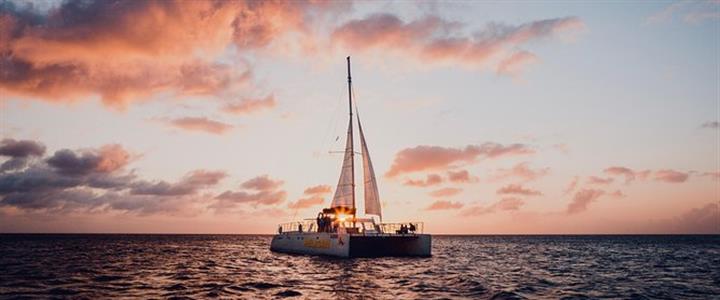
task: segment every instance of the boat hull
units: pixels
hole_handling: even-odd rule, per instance
[[[340,257],[371,257],[394,256],[415,256],[424,257],[431,256],[431,234],[408,234],[372,235],[352,234],[312,233],[286,233],[275,235],[271,243],[271,250],[276,252],[297,254],[320,255]]]

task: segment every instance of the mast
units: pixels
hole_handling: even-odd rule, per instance
[[[351,163],[350,162],[351,170],[351,175],[352,197],[352,206],[356,211],[355,194],[354,157],[354,150],[352,118],[353,118],[352,99],[352,90],[351,71],[350,56],[347,56],[348,86],[349,117],[349,121],[348,136],[350,140],[350,150],[349,148],[350,153]],[[353,211],[353,221],[356,216],[356,212]]]

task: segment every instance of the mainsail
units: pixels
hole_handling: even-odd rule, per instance
[[[352,118],[351,120],[348,129],[344,159],[339,180],[331,206],[332,207],[343,207],[354,208],[354,182],[353,147],[352,124]]]
[[[366,214],[371,214],[379,216],[382,219],[381,209],[377,184],[373,166],[370,157],[367,145],[358,114],[358,126],[360,134],[361,144],[362,150],[363,168],[365,211]]]

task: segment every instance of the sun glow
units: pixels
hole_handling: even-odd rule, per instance
[[[346,214],[342,214],[342,213],[337,215],[337,218],[339,222],[345,222],[347,220],[348,216]]]

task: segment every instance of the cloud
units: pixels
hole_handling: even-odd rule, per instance
[[[671,222],[673,228],[673,232],[683,233],[704,234],[720,234],[720,206],[716,203],[708,203],[703,206],[698,208],[694,208],[686,212]]]
[[[667,169],[662,170],[657,170],[654,174],[653,180],[660,181],[670,183],[680,183],[684,182],[688,179],[689,175],[688,173],[681,172],[673,170]]]
[[[633,181],[637,179],[641,179],[642,180],[646,179],[649,175],[651,171],[650,170],[640,171],[635,171],[631,169],[624,167],[617,166],[613,166],[604,170],[604,173],[609,175],[616,176],[625,176],[625,183],[628,184]]]
[[[296,201],[288,204],[288,208],[293,209],[302,209],[322,204],[326,201],[324,197],[331,193],[331,186],[327,185],[318,185],[312,187],[306,188],[303,193],[307,197],[299,199]]]
[[[136,182],[131,185],[130,194],[137,195],[172,196],[176,196],[191,195],[196,193],[202,189],[217,185],[221,180],[227,177],[226,173],[222,171],[195,170],[187,174],[178,183],[169,183],[165,181],[154,182],[140,181]]]
[[[533,181],[549,174],[549,168],[531,169],[528,162],[523,162],[518,164],[517,164],[510,169],[500,169],[496,171],[494,175],[491,176],[491,180],[501,180],[514,177],[520,178],[527,182]]]
[[[506,75],[516,77],[529,65],[539,62],[539,58],[535,55],[527,51],[519,51],[514,53],[500,61],[496,69],[496,73],[500,75]]]
[[[542,192],[535,190],[523,188],[521,185],[515,184],[511,184],[497,190],[497,194],[523,195],[524,196],[541,196]]]
[[[706,122],[701,125],[701,128],[712,129],[720,129],[720,122],[716,121],[708,121],[710,122]]]
[[[579,181],[579,177],[578,176],[574,176],[572,180],[571,180],[566,188],[563,193],[565,195],[566,195],[572,192],[576,189],[577,186]]]
[[[424,209],[429,211],[436,210],[456,210],[461,208],[464,206],[462,203],[449,201],[441,200],[439,200],[434,202]]]
[[[618,167],[616,166],[605,169],[604,173],[614,176],[625,176],[625,183],[628,184],[637,179],[642,180],[651,178],[656,181],[671,183],[681,183],[686,181],[689,177],[690,173],[677,171],[669,169],[663,169],[655,171],[649,170],[637,171],[624,167]]]
[[[250,189],[260,191],[269,190],[273,190],[279,188],[284,182],[281,180],[275,180],[271,179],[268,175],[261,175],[263,176],[258,176],[242,183],[241,186],[246,189]]]
[[[429,195],[433,197],[448,197],[456,195],[463,191],[459,188],[455,188],[449,187],[448,188],[444,188],[430,192]]]
[[[240,186],[247,190],[235,191],[228,190],[215,197],[217,201],[209,206],[217,211],[215,212],[230,210],[242,204],[249,204],[253,206],[263,205],[270,206],[280,204],[286,200],[287,192],[279,189],[284,182],[281,180],[275,180],[266,175],[262,175],[243,182]]]
[[[230,104],[223,106],[222,110],[227,113],[238,115],[250,114],[259,111],[274,108],[277,104],[274,95],[271,94],[266,97],[262,99],[245,99],[238,103]]]
[[[614,181],[613,178],[602,178],[594,176],[590,176],[587,180],[587,184],[596,185],[608,185],[612,183]]]
[[[705,21],[720,19],[720,12],[718,12],[720,2],[711,0],[707,1],[683,1],[673,2],[666,6],[661,10],[647,17],[646,22],[650,24],[657,24],[667,22],[671,20],[676,16],[680,16],[682,21],[691,24],[699,24]]]
[[[449,181],[455,183],[464,183],[477,182],[478,178],[474,176],[471,176],[469,172],[466,170],[462,170],[458,171],[449,171],[447,172]]]
[[[610,197],[617,198],[623,198],[627,197],[621,190],[617,190],[612,193],[609,194]]]
[[[130,161],[130,154],[119,145],[107,145],[97,150],[84,151],[79,154],[69,149],[64,149],[57,151],[45,161],[62,175],[87,175],[94,172],[103,173],[107,173],[112,172],[125,166]]]
[[[351,20],[336,28],[332,34],[333,44],[356,50],[378,50],[386,52],[395,52],[426,62],[448,61],[465,65],[482,65],[501,60],[497,68],[499,73],[515,71],[523,64],[527,64],[534,55],[526,51],[517,51],[509,56],[507,52],[523,46],[532,41],[547,39],[584,28],[584,23],[576,17],[567,17],[534,21],[515,26],[498,23],[489,23],[484,29],[475,31],[469,35],[463,24],[445,20],[437,16],[430,15],[408,22],[401,20],[398,16],[388,13],[370,14],[362,19]]]
[[[288,204],[288,208],[293,209],[302,209],[311,207],[323,204],[326,200],[322,197],[312,196],[314,197],[303,198],[299,199],[296,201]]]
[[[306,195],[316,195],[329,194],[331,191],[331,186],[327,185],[319,185],[311,187],[305,189],[303,193]]]
[[[472,163],[481,158],[488,159],[500,158],[506,156],[535,154],[535,151],[523,144],[511,144],[506,146],[495,143],[486,143],[479,145],[469,145],[464,148],[453,148],[437,146],[429,146],[423,145],[404,149],[397,153],[390,169],[384,176],[391,178],[401,174],[429,170],[440,170]]]
[[[45,146],[37,142],[29,140],[25,140],[3,139],[0,143],[0,156],[7,156],[13,158],[25,158],[31,156],[42,156],[45,152]]]
[[[403,185],[409,186],[422,187],[426,187],[440,184],[444,181],[443,180],[441,176],[437,174],[428,174],[425,180],[415,180],[409,179],[404,182]]]
[[[143,101],[160,92],[167,92],[184,95],[236,96],[252,76],[252,69],[240,58],[222,59],[227,48],[232,45],[239,55],[264,47],[292,33],[309,34],[310,23],[329,12],[335,13],[350,6],[346,3],[227,1],[216,2],[196,1],[65,1],[56,8],[40,13],[6,2],[0,7],[0,83],[0,92],[55,102],[80,101],[98,96],[109,107],[122,108],[132,102]]]
[[[700,175],[701,176],[705,177],[709,177],[713,179],[720,180],[720,171],[715,171],[713,172],[705,172]]]
[[[94,149],[72,150],[66,149],[58,150],[49,157],[28,161],[26,167],[0,172],[0,207],[13,207],[25,213],[41,212],[57,214],[64,214],[73,212],[96,213],[112,211],[142,215],[157,214],[180,215],[194,215],[204,210],[203,200],[204,196],[198,193],[202,190],[213,186],[226,176],[224,172],[216,171],[197,170],[189,173],[177,183],[170,183],[163,181],[149,181],[138,179],[135,174],[124,171],[124,167],[130,162],[131,156],[121,145],[111,144]]]
[[[516,211],[520,209],[524,204],[524,200],[517,198],[510,197],[508,198],[503,198],[487,207],[477,206],[469,207],[461,211],[460,215],[467,217],[478,216],[493,213],[499,211]]]
[[[209,133],[214,134],[223,134],[232,129],[233,127],[232,125],[213,120],[203,117],[184,117],[182,118],[173,119],[167,121],[167,124],[174,127],[189,131],[197,131]]]
[[[600,197],[606,193],[602,190],[590,189],[582,189],[575,193],[571,203],[567,207],[566,212],[569,214],[574,214],[582,212],[586,210],[588,205],[592,202],[596,201]]]

